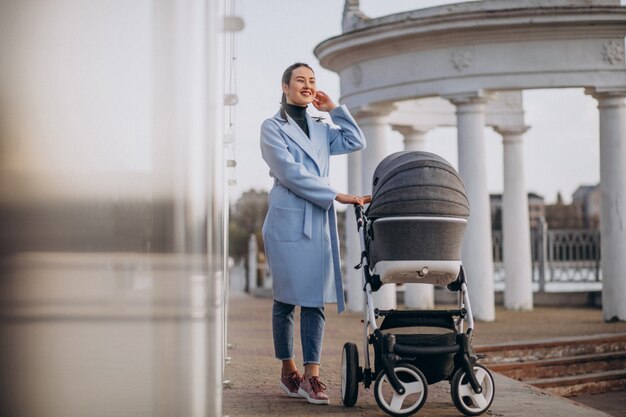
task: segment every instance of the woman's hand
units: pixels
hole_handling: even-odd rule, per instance
[[[327,94],[320,90],[317,90],[314,98],[312,104],[317,110],[325,112],[329,112],[336,108],[337,106]]]
[[[361,197],[347,194],[338,193],[335,199],[337,201],[340,203],[345,204],[362,205],[367,204],[371,202],[371,196],[369,195]]]

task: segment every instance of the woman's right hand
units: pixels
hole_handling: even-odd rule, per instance
[[[360,196],[362,197],[346,194],[338,193],[334,200],[338,201],[339,203],[346,204],[363,205],[371,202],[371,196]]]

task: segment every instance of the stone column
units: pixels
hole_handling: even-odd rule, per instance
[[[362,172],[361,179],[362,192],[364,195],[371,194],[372,190],[372,180],[373,174],[379,162],[388,155],[387,146],[387,125],[386,116],[393,110],[393,106],[373,106],[360,110],[357,114],[357,118],[359,125],[363,132],[367,142],[367,146],[361,153]],[[381,287],[373,296],[376,307],[382,309],[389,309],[396,308],[396,284],[388,284]]]
[[[405,308],[411,308],[424,310],[433,309],[435,304],[434,289],[434,285],[416,284],[405,284],[404,299]],[[413,126],[399,125],[392,125],[392,128],[402,134],[404,138],[404,148],[408,151],[423,151],[425,143],[424,137],[428,130],[427,128]]]
[[[398,125],[391,125],[392,129],[402,134],[404,139],[404,146],[405,150],[410,151],[424,151],[425,143],[424,137],[427,132],[429,128],[420,127],[416,126]]]
[[[528,207],[528,199],[525,181],[523,135],[528,129],[527,125],[518,127],[497,127],[493,130],[503,136],[504,184],[502,218],[503,238],[503,258],[505,273],[505,280],[504,307],[511,310],[532,310],[533,306],[532,274],[530,244],[530,231]]]
[[[600,167],[601,189],[601,217],[600,221],[601,241],[601,265],[603,285],[602,292],[603,316],[605,321],[621,320],[626,322],[626,280],[624,276],[626,269],[626,117],[626,89],[615,91],[606,91],[598,88],[586,90],[598,101],[600,128]]]
[[[485,105],[487,98],[483,92],[473,94],[459,95],[444,97],[451,101],[456,107],[458,146],[459,171],[465,185],[470,205],[470,216],[463,240],[462,253],[462,259],[467,275],[470,299],[475,319],[485,321],[495,321],[495,314],[491,225],[489,197],[487,189],[487,178],[484,133],[485,121]]]
[[[346,256],[345,254],[346,272],[345,279],[346,285],[347,299],[346,306],[349,311],[357,312],[363,310],[364,302],[364,297],[362,279],[362,271],[352,268],[359,263],[361,251],[359,235],[356,230],[356,220],[354,211],[352,206],[347,206],[345,214],[345,227],[346,233],[345,238]],[[361,184],[362,170],[361,158],[362,160],[362,152],[355,152],[348,154],[348,176],[347,193],[355,195],[363,195]]]

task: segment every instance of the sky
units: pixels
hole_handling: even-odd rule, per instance
[[[340,34],[343,0],[274,0],[270,1],[248,0],[235,0],[235,14],[245,19],[245,28],[235,36],[233,85],[239,99],[228,120],[235,136],[234,155],[237,165],[234,175],[238,185],[229,187],[230,200],[235,201],[244,192],[251,189],[268,190],[272,184],[267,167],[261,157],[259,145],[259,129],[262,122],[276,113],[281,96],[280,80],[283,70],[292,63],[300,61],[309,63],[315,70],[318,88],[327,92],[335,101],[339,102],[339,77],[334,73],[321,67],[313,53],[315,46],[326,39]],[[599,183],[599,120],[596,100],[584,94],[582,89],[525,90],[523,94],[526,124],[532,128],[524,135],[525,177],[528,191],[542,195],[547,203],[555,202],[557,192],[561,192],[565,201],[571,201],[571,195],[581,185],[590,185]],[[378,17],[399,12],[460,2],[441,0],[361,0],[361,10],[370,17]],[[501,193],[503,188],[502,139],[490,128],[485,128],[487,163],[489,193]],[[457,168],[456,128],[438,128],[426,134],[426,150],[440,154]],[[331,184],[342,193],[347,190],[347,165],[345,155],[331,158]],[[388,130],[388,152],[402,150],[401,134]]]

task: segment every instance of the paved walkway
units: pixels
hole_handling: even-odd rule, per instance
[[[233,385],[224,390],[224,414],[232,417],[263,416],[380,416],[386,415],[376,404],[372,390],[365,391],[360,385],[359,398],[355,407],[349,408],[343,407],[340,400],[340,370],[341,352],[344,342],[351,341],[358,344],[362,362],[362,327],[359,314],[351,313],[337,314],[334,306],[327,306],[326,311],[327,322],[323,349],[322,380],[328,385],[331,402],[330,406],[314,406],[301,399],[287,398],[278,387],[280,364],[273,357],[271,329],[271,298],[256,298],[240,293],[233,293],[230,300],[229,337],[231,363],[226,366],[226,377]],[[481,345],[501,342],[540,339],[577,335],[626,332],[626,323],[603,323],[600,310],[594,309],[552,308],[538,308],[530,312],[513,312],[497,309],[497,320],[492,323],[476,323],[475,345]],[[552,395],[500,375],[495,375],[496,395],[490,410],[484,415],[499,416],[516,416],[589,417],[609,415],[570,400]],[[417,415],[441,417],[461,415],[451,401],[448,382],[444,382],[430,386],[427,402]],[[301,357],[297,319],[295,345],[297,360]],[[622,396],[612,398],[613,403],[624,400]],[[615,411],[621,407],[613,404]]]

